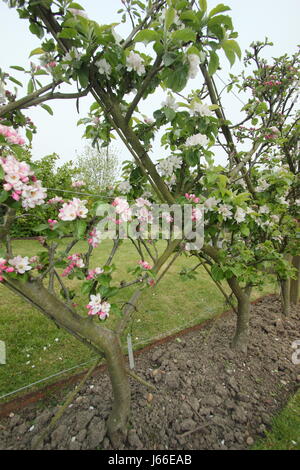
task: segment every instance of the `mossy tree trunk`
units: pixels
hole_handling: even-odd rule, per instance
[[[296,256],[294,256],[292,262],[293,267],[296,268],[297,272],[297,278],[295,279],[291,279],[290,292],[290,300],[292,304],[296,305],[299,303],[300,295],[300,255]]]

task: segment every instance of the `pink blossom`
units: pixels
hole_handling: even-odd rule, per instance
[[[100,294],[95,294],[97,295],[92,295],[91,294],[89,303],[86,307],[89,311],[88,310],[88,315],[97,315],[99,316],[101,320],[105,320],[109,315],[110,307],[111,307],[109,303],[105,301],[103,302]]]
[[[51,230],[53,230],[55,225],[59,222],[57,220],[49,219],[48,218],[48,223],[49,225]]]
[[[0,135],[3,135],[9,143],[14,144],[20,145],[24,145],[25,144],[25,140],[20,136],[19,135],[16,130],[7,126],[3,125],[0,124]]]
[[[88,202],[85,200],[81,200],[77,198],[73,198],[73,200],[63,204],[62,208],[59,210],[59,214],[58,216],[61,220],[66,221],[72,221],[76,219],[77,218],[85,218],[87,217],[88,209],[84,205]]]
[[[138,263],[141,267],[147,270],[151,270],[152,268],[152,267],[148,262],[141,260]]]
[[[101,235],[100,231],[95,228],[89,233],[88,243],[94,248],[96,248],[100,242],[101,240]]]

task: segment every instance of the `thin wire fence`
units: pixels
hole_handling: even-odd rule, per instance
[[[159,335],[148,338],[139,338],[140,341],[137,342],[133,341],[133,345],[134,349],[138,346],[154,343],[159,340],[175,334],[189,327],[195,326],[199,324],[198,322],[204,318],[199,318],[191,321],[171,330],[164,332]],[[93,358],[88,361],[79,364],[67,369],[61,371],[39,380],[0,396],[0,400],[7,397],[32,387],[36,385],[47,381],[53,378],[61,375],[89,364],[97,359],[97,356],[93,356]],[[126,353],[127,351],[127,347],[125,344],[123,347],[123,352]]]

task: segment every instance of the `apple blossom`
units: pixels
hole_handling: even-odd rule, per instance
[[[27,257],[22,257],[19,255],[15,257],[9,260],[8,261],[10,265],[14,267],[15,271],[20,274],[24,274],[27,271],[31,270],[33,266],[29,265],[29,258]]]
[[[166,107],[171,109],[175,111],[176,111],[179,105],[177,104],[175,99],[171,93],[168,93],[168,94],[165,100],[161,104],[162,107]]]
[[[59,210],[59,214],[58,216],[61,220],[66,221],[72,221],[76,219],[77,218],[85,218],[87,217],[88,209],[84,205],[88,202],[85,200],[81,200],[77,198],[73,198],[73,200],[63,204],[62,208]]]
[[[240,223],[244,221],[246,217],[246,213],[242,208],[238,207],[237,208],[237,209],[235,213],[234,218],[238,223]]]
[[[132,50],[126,60],[126,64],[128,72],[133,71],[134,71],[140,76],[142,76],[145,72],[145,68],[141,56],[133,51]]]
[[[101,240],[101,232],[95,228],[89,233],[88,243],[94,248],[96,248],[100,242]]]
[[[88,315],[97,315],[99,316],[101,320],[105,320],[109,315],[110,307],[111,307],[109,303],[105,301],[103,303],[101,297],[100,293],[95,295],[91,295],[89,303],[86,307],[89,311],[88,310]]]
[[[185,146],[189,147],[190,146],[194,146],[199,145],[203,146],[203,147],[208,145],[209,141],[206,135],[204,135],[200,133],[198,133],[188,138],[185,143]]]
[[[148,262],[141,260],[138,263],[141,267],[147,270],[151,270],[152,268],[152,267]]]
[[[226,220],[232,216],[232,210],[231,212],[232,206],[225,204],[221,204],[218,209],[219,214],[222,215],[223,219]]]
[[[189,78],[190,78],[194,79],[197,75],[199,71],[200,59],[198,55],[194,54],[190,54],[188,55],[189,69]]]
[[[98,68],[99,74],[104,75],[108,78],[110,77],[112,71],[112,67],[111,66],[106,60],[107,59],[102,58],[95,63],[96,67]]]

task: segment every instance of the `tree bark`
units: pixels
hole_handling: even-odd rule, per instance
[[[235,335],[232,341],[231,347],[236,350],[241,351],[247,353],[248,342],[249,334],[250,307],[250,295],[244,294],[238,298],[238,308],[236,328]]]
[[[228,283],[238,301],[237,314],[237,320],[235,334],[232,341],[231,346],[234,350],[242,352],[246,354],[247,353],[249,333],[250,307],[250,300],[251,288],[247,286],[244,290],[239,286],[238,281],[234,278],[230,278],[232,279],[228,279]]]
[[[29,302],[59,326],[63,328],[73,335],[78,339],[83,339],[85,344],[97,350],[105,355],[108,369],[112,385],[113,399],[112,410],[107,422],[108,433],[113,445],[117,447],[126,436],[130,407],[130,392],[129,381],[126,370],[125,362],[121,347],[119,336],[115,332],[110,330],[95,322],[93,318],[86,318],[78,314],[45,288],[41,282],[36,280],[21,282],[17,280],[10,279],[4,281],[3,284]]]
[[[127,436],[127,428],[130,411],[131,396],[128,375],[126,369],[125,361],[119,338],[116,334],[106,353],[107,364],[113,391],[113,403],[112,410],[107,422],[108,433],[113,447],[117,449]]]
[[[300,295],[300,255],[296,256],[294,256],[292,262],[293,267],[295,267],[297,271],[297,278],[295,279],[291,279],[290,294],[290,300],[292,304],[296,305],[299,303]]]
[[[291,297],[290,299],[291,283],[291,279],[289,278],[285,280],[280,280],[281,296],[281,298],[282,312],[284,316],[288,316],[290,312],[290,305]]]

